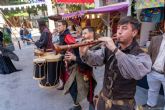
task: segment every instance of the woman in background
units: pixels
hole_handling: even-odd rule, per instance
[[[9,50],[4,48],[3,45],[3,34],[0,30],[0,74],[9,74],[17,71],[21,71],[19,70],[17,70],[9,57],[11,57],[16,60],[18,60],[18,58],[13,52]]]

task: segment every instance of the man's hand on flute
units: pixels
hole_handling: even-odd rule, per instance
[[[110,37],[102,37],[98,39],[98,40],[103,42],[106,47],[113,52],[117,47],[116,46],[112,38]]]
[[[65,53],[64,60],[65,61],[70,61],[68,62],[72,61],[76,61],[76,56],[72,53],[68,51]]]
[[[83,46],[79,47],[80,56],[84,56],[89,49],[92,45],[85,45],[87,46]],[[88,40],[84,40],[83,42],[90,42],[94,40],[92,39]]]

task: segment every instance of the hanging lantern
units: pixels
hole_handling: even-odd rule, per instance
[[[94,19],[95,19],[95,14],[92,14],[91,18]]]
[[[98,13],[97,18],[101,18],[101,14],[99,14]]]
[[[89,19],[89,14],[88,15],[87,13],[86,18]]]

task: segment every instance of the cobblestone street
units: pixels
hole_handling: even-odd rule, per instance
[[[21,45],[23,46],[21,50],[18,49],[17,44],[15,53],[19,56],[20,60],[19,62],[14,62],[15,66],[19,69],[23,69],[22,71],[13,73],[8,75],[0,75],[0,110],[68,110],[72,105],[72,100],[70,96],[71,95],[63,95],[63,92],[56,90],[55,88],[51,89],[43,89],[38,86],[38,82],[32,78],[33,76],[33,66],[32,62],[34,57],[33,55],[34,47],[33,45],[27,46]],[[138,104],[143,104],[146,102],[147,96],[147,91],[143,89],[138,87],[137,90],[136,99]],[[98,93],[102,86],[102,82],[104,69],[102,66],[101,68],[97,68],[95,71],[95,76],[98,82],[97,88],[95,92],[96,93]],[[88,104],[86,100],[82,101],[83,110],[88,110]],[[161,96],[159,101],[159,105],[162,106],[163,104],[163,97]]]

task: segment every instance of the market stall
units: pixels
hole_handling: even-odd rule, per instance
[[[126,15],[128,8],[128,3],[126,2],[122,2],[124,3],[121,3],[105,6],[89,10],[80,11],[72,13],[62,15],[62,18],[68,20],[72,21],[74,24],[79,25],[83,28],[83,27],[90,26],[94,27],[95,28],[97,33],[107,33],[103,35],[107,35],[109,36],[113,35],[111,34],[116,32],[116,29],[115,29],[117,22],[120,18],[121,16]],[[108,30],[107,32],[103,32],[104,30]],[[108,32],[110,30],[113,32]],[[114,27],[109,27],[112,26]],[[122,13],[121,11],[122,9]]]
[[[151,2],[148,0],[139,0],[141,1],[137,1],[136,5],[136,9],[138,13],[137,16],[139,20],[142,23],[140,37],[141,35],[140,42],[140,46],[146,46],[146,45],[148,41],[149,38],[150,40],[152,36],[160,35],[161,34],[161,30],[157,28],[157,26],[164,18],[164,12],[165,14],[164,9],[165,11],[164,7],[165,1],[163,0],[152,0]]]
[[[137,1],[136,5],[137,9],[136,7],[138,14],[138,18],[141,22],[142,23],[140,37],[140,46],[145,46],[147,51],[147,48],[149,45],[151,38],[155,36],[163,34],[162,33],[162,28],[163,30],[162,25],[163,27],[162,22],[165,18],[164,17],[164,12],[165,14],[164,9],[165,11],[164,7],[165,1],[163,0],[151,0],[153,1],[147,0],[139,0],[141,1]],[[144,77],[142,80],[138,81],[138,85],[144,88],[148,89],[147,77]],[[161,87],[160,93],[163,94],[163,90]]]

